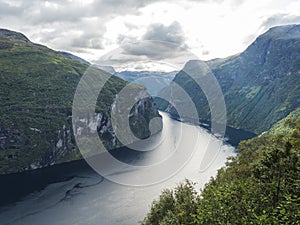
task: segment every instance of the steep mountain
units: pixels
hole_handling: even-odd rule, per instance
[[[116,72],[115,75],[121,78],[130,82],[134,82],[138,84],[144,85],[146,87],[150,94],[154,96],[158,94],[158,92],[164,88],[169,85],[174,78],[177,73],[176,71],[170,72],[149,71],[124,71],[120,72]]]
[[[227,124],[236,128],[243,129],[258,134],[269,129],[275,123],[286,116],[300,105],[300,25],[289,25],[272,28],[257,38],[243,53],[224,59],[218,59],[205,62],[218,81],[223,93],[227,110]],[[195,81],[187,74],[197,74],[198,79],[205,79],[203,66],[203,62],[197,61],[188,61],[183,70],[178,73],[174,79],[191,97],[194,101],[201,119],[210,120],[210,111],[206,97]],[[172,113],[176,112],[163,101],[158,101],[159,107],[163,110],[167,110]],[[176,99],[178,105],[183,103],[184,99]],[[166,88],[163,92],[169,92]]]
[[[31,42],[22,34],[8,30],[0,29],[0,136],[0,175],[34,169],[69,161],[80,159],[81,155],[76,146],[72,129],[72,105],[75,91],[82,76],[89,66],[48,48]],[[98,97],[95,114],[82,118],[76,122],[87,124],[86,129],[97,131],[99,136],[107,149],[112,149],[123,145],[116,138],[115,132],[112,126],[110,117],[113,103],[119,91],[129,83],[113,75],[105,84]],[[133,107],[129,119],[131,128],[137,137],[144,138],[150,135],[148,124],[151,119],[158,116],[158,112],[151,97],[141,85],[130,84],[135,96],[142,96]],[[93,73],[100,76],[109,75],[104,71],[94,68]]]

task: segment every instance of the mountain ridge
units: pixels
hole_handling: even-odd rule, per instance
[[[156,96],[160,90],[169,85],[177,72],[176,71],[170,72],[149,71],[124,71],[120,72],[115,72],[114,74],[119,77],[127,81],[132,82],[145,86],[149,92],[152,96]]]
[[[12,41],[17,41],[15,40],[29,42],[31,41],[23,34],[19,32],[8,30],[9,29],[0,28],[0,36],[5,37],[6,37]]]
[[[300,89],[300,51],[300,25],[295,25],[291,26],[285,26],[275,27],[260,36],[243,52],[237,55],[223,59],[210,60],[206,63],[218,81],[224,95],[227,111],[228,125],[240,129],[252,132],[258,134],[269,129],[275,123],[286,116],[292,111],[300,105],[300,95],[298,90]],[[192,68],[196,61],[190,61],[186,63],[186,67],[175,76],[174,81],[182,87],[191,97],[197,107],[200,119],[209,120],[210,116],[210,112],[206,98],[204,94],[190,77],[188,73],[196,73],[202,69]],[[166,104],[158,101],[159,108],[163,110],[168,108]],[[284,32],[289,32],[289,37],[283,38]],[[169,110],[170,114],[176,112]],[[198,73],[200,78],[201,72]],[[179,99],[179,105],[181,100]]]

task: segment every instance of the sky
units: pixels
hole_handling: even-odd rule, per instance
[[[180,69],[187,60],[196,58],[202,60],[227,57],[243,51],[261,34],[271,27],[280,25],[300,23],[300,0],[172,0],[54,0],[50,1],[34,0],[0,0],[0,27],[21,32],[33,42],[45,45],[53,49],[70,52],[93,63],[104,65],[112,65],[118,70],[156,70],[167,71]]]

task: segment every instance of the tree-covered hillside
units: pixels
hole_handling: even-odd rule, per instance
[[[300,25],[290,25],[271,28],[271,29],[257,38],[243,53],[224,59],[217,59],[206,62],[219,83],[223,93],[227,110],[227,124],[232,127],[249,131],[258,134],[267,130],[275,123],[286,116],[300,105]],[[210,109],[206,97],[201,89],[197,84],[205,79],[206,74],[203,74],[201,67],[203,64],[196,60],[187,62],[186,67],[175,76],[174,81],[182,87],[191,97],[197,108],[200,119],[210,120]],[[159,105],[162,110],[172,109],[164,103],[158,101]],[[185,99],[175,99],[178,105],[184,104]],[[191,73],[197,79],[197,83],[190,77]],[[168,92],[167,88],[164,92]],[[168,111],[174,113],[172,110]]]
[[[76,146],[72,128],[72,105],[75,91],[80,79],[87,69],[88,65],[72,59],[48,48],[31,42],[22,34],[8,30],[0,29],[0,146],[0,174],[4,174],[39,168],[46,166],[82,158]],[[108,150],[122,145],[116,139],[110,120],[111,107],[116,95],[128,82],[112,76],[106,83],[98,98],[95,118],[87,118],[87,122],[96,122],[98,133]],[[145,97],[140,104],[136,105],[130,118],[132,128],[140,138],[147,137],[150,133],[148,126],[150,120],[159,114],[150,96],[144,87],[136,85],[129,85],[134,89],[135,93]],[[93,69],[99,76],[103,76],[105,72],[97,69]]]
[[[199,194],[196,192],[192,183],[188,181],[180,185],[174,190],[165,190],[157,201],[153,202],[151,209],[147,216],[142,223],[144,225],[178,225],[185,224],[194,225],[247,224],[260,225],[271,224],[300,224],[300,107],[285,118],[273,126],[271,130],[255,138],[240,143],[237,156],[229,159],[225,168],[220,169],[216,177],[211,180]]]

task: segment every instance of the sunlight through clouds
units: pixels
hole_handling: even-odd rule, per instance
[[[255,1],[245,0],[241,1],[235,0],[226,1],[218,0],[203,0],[199,1],[191,0],[176,0],[171,2],[163,0],[130,0],[125,2],[120,0],[108,1],[103,0],[97,1],[92,0],[84,1],[80,0],[50,1],[35,0],[21,1],[12,1],[0,0],[0,21],[3,28],[20,31],[25,34],[33,41],[58,50],[68,51],[92,62],[104,54],[129,42],[140,41],[155,27],[156,31],[150,38],[158,40],[176,35],[177,40],[181,40],[180,44],[203,60],[208,60],[214,58],[226,57],[243,51],[259,35],[272,26],[296,23],[300,23],[300,0],[271,0]],[[166,35],[162,35],[162,32],[170,32]],[[178,24],[171,29],[171,24]],[[123,68],[124,64],[119,66]],[[165,57],[173,57],[169,55]]]

